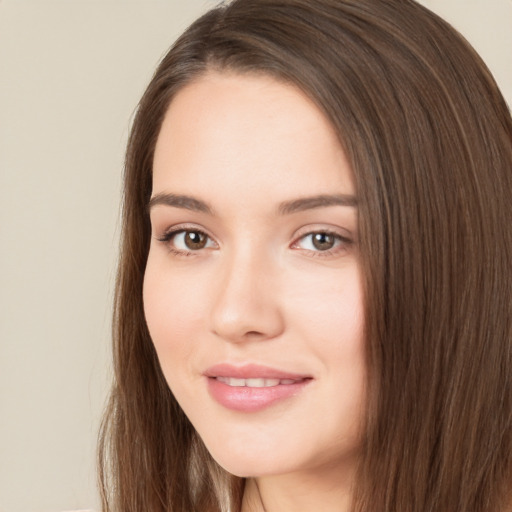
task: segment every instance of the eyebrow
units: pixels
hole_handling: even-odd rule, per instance
[[[157,205],[162,205],[185,209],[203,213],[210,215],[214,215],[213,208],[208,203],[190,196],[168,193],[159,193],[151,198],[148,205],[148,210]]]
[[[357,207],[357,201],[355,196],[346,194],[341,194],[339,195],[320,195],[301,198],[284,202],[280,204],[278,211],[281,215],[285,215],[317,208],[333,206],[342,206]]]
[[[286,215],[312,209],[333,206],[342,206],[357,207],[357,201],[355,196],[346,194],[334,195],[329,195],[324,194],[301,198],[282,202],[278,208],[279,215]],[[148,204],[148,210],[158,205],[162,205],[185,209],[203,213],[214,216],[214,209],[205,201],[186,195],[167,193],[159,193],[152,197]]]

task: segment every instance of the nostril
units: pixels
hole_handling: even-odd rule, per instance
[[[264,334],[258,331],[250,331],[245,334],[246,337],[260,337]]]

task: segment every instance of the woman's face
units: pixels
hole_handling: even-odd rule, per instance
[[[228,471],[240,476],[279,475],[352,465],[358,453],[365,378],[361,274],[358,257],[356,200],[351,170],[333,129],[318,108],[294,87],[264,76],[210,73],[183,88],[173,100],[163,122],[155,150],[152,199],[150,205],[152,236],[144,283],[144,306],[148,327],[165,376],[171,390],[215,459]]]

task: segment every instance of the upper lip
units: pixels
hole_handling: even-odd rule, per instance
[[[227,377],[243,379],[257,378],[270,379],[278,379],[282,380],[286,379],[295,380],[300,380],[312,377],[310,375],[287,372],[282,370],[257,364],[247,364],[240,366],[236,366],[226,363],[221,363],[210,367],[203,374],[208,377]]]

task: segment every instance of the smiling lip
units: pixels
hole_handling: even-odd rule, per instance
[[[251,364],[239,367],[226,364],[219,364],[208,369],[204,374],[207,379],[208,390],[213,399],[226,408],[237,411],[246,412],[255,412],[263,409],[278,401],[294,396],[306,386],[312,379],[309,375],[291,373],[264,366]]]

